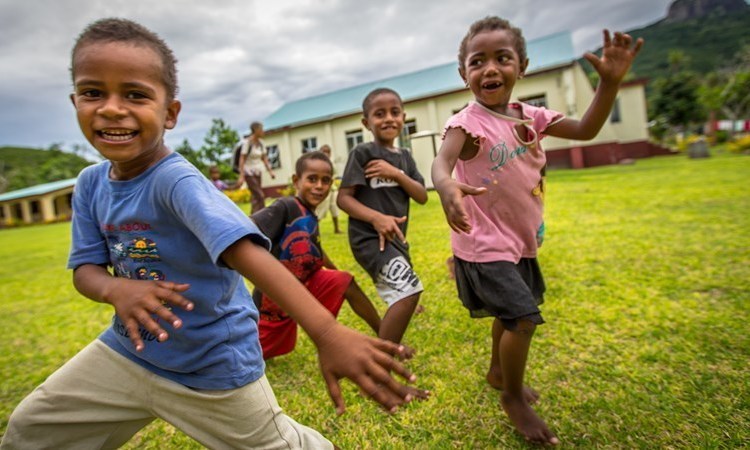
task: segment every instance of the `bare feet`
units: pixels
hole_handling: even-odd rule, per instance
[[[491,367],[488,371],[486,378],[489,385],[493,388],[502,391],[503,385],[502,381],[502,377],[499,370]],[[536,403],[540,399],[540,394],[535,390],[528,386],[523,386],[523,393],[524,399],[531,405]]]
[[[553,445],[559,444],[559,440],[549,429],[546,424],[535,412],[524,398],[514,397],[503,393],[501,396],[501,403],[504,410],[517,430],[527,441],[538,444]]]

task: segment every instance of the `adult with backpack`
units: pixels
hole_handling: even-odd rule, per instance
[[[240,176],[239,182],[244,180],[251,194],[251,208],[250,215],[265,208],[265,199],[261,184],[262,172],[265,167],[272,179],[275,179],[275,175],[270,164],[264,144],[261,138],[264,136],[263,124],[259,122],[252,122],[250,125],[251,134],[245,137],[239,150],[239,159],[235,158],[237,162],[235,170]]]

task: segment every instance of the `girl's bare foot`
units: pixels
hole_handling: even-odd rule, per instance
[[[491,367],[488,371],[486,377],[487,383],[493,388],[502,391],[503,386],[502,377],[499,370]],[[531,405],[536,403],[540,399],[540,394],[535,390],[528,386],[523,386],[523,393],[524,399]]]
[[[501,403],[504,410],[517,430],[527,441],[538,444],[553,445],[559,444],[559,440],[549,429],[546,424],[535,412],[523,398],[511,396],[504,393],[501,396]]]

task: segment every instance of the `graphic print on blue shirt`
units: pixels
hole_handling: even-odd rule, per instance
[[[153,240],[142,235],[138,235],[134,237],[109,234],[106,238],[110,252],[110,260],[112,264],[115,276],[122,278],[159,281],[167,279],[165,274],[160,270],[149,265],[161,261],[157,244]],[[115,315],[113,323],[113,330],[124,337],[129,337],[129,332],[121,321],[119,316]],[[139,334],[144,341],[151,342],[156,340],[155,336],[139,325]],[[158,316],[153,316],[156,321],[160,320]]]
[[[315,245],[311,236],[314,236],[318,223],[317,218],[310,213],[295,219],[287,225],[280,241],[278,258],[286,268],[292,272],[299,280],[304,281],[314,272],[320,269],[323,263],[322,254],[319,247]]]

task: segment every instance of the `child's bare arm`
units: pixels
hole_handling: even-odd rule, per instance
[[[412,399],[406,387],[394,379],[389,372],[393,371],[409,381],[414,381],[416,377],[392,356],[403,352],[403,347],[391,342],[368,337],[342,325],[322,306],[286,268],[267,251],[246,239],[241,239],[230,246],[222,254],[223,261],[248,279],[270,297],[304,329],[318,348],[320,367],[330,395],[339,414],[345,410],[338,379],[348,378],[357,384],[361,390],[389,411],[393,411],[399,406]]]
[[[323,255],[323,266],[329,269],[337,270],[337,268],[330,258],[328,257],[327,253],[323,251],[322,253]]]
[[[135,280],[112,276],[105,267],[92,264],[85,264],[75,269],[73,277],[74,285],[81,294],[95,301],[113,305],[116,313],[128,331],[131,340],[137,351],[141,351],[144,345],[138,327],[142,326],[161,342],[168,339],[168,334],[153,317],[156,316],[176,328],[181,327],[182,321],[171,312],[171,306],[177,306],[189,311],[193,309],[193,304],[180,294],[189,288],[189,284],[180,284],[168,281]]]
[[[600,80],[593,100],[581,120],[566,119],[549,126],[545,131],[547,135],[563,138],[581,140],[593,139],[607,120],[617,95],[620,83],[629,69],[643,44],[643,40],[639,38],[634,45],[631,35],[616,32],[612,39],[608,30],[604,30],[604,40],[601,59],[591,53],[583,55],[592,65],[599,75]]]
[[[397,168],[386,161],[381,159],[373,159],[366,164],[364,173],[366,178],[371,178],[376,177],[392,179],[398,183],[410,197],[420,204],[425,204],[428,198],[426,188],[420,183],[412,178],[403,171]]]
[[[338,206],[353,218],[370,223],[379,234],[380,246],[380,251],[384,250],[386,240],[391,241],[397,238],[403,242],[406,242],[399,225],[407,220],[407,216],[397,217],[387,215],[366,206],[360,202],[354,197],[356,187],[341,187],[337,197],[337,202]]]
[[[433,183],[440,197],[442,206],[449,225],[453,231],[467,233],[471,231],[470,219],[464,207],[462,198],[466,195],[478,195],[486,192],[486,188],[477,188],[457,181],[452,178],[452,173],[459,157],[463,154],[472,154],[476,153],[475,145],[469,140],[463,130],[456,128],[451,128],[447,132],[438,154],[433,162],[431,172]]]

